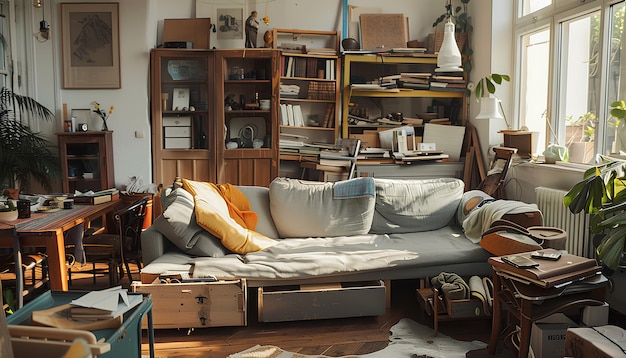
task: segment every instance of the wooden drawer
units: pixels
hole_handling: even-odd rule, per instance
[[[246,308],[247,304],[247,293],[245,279],[233,280],[210,282],[176,283],[162,284],[157,280],[149,285],[137,281],[132,283],[131,287],[133,292],[149,293],[152,295],[154,328],[193,328],[231,326],[247,326]]]
[[[476,317],[487,316],[490,314],[484,311],[484,309],[482,301],[476,298],[469,299],[453,300],[448,299],[444,297],[444,301],[446,302],[446,306],[447,314],[452,318],[463,318]]]
[[[258,287],[258,321],[263,322],[272,322],[321,319],[383,315],[386,309],[386,289],[382,281],[359,282],[313,285]]]

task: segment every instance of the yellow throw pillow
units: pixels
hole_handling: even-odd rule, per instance
[[[223,245],[234,253],[244,254],[259,251],[276,244],[276,241],[252,230],[247,229],[238,224],[229,214],[228,206],[226,202],[215,185],[211,183],[200,182],[183,179],[183,188],[188,191],[194,196],[196,220],[200,226],[221,240]]]

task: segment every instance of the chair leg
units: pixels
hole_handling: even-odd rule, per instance
[[[128,261],[124,260],[124,263],[129,280],[130,283],[132,283],[133,279],[132,280],[132,275],[130,270]]]
[[[92,274],[93,284],[96,285],[96,263],[94,262],[92,262]]]

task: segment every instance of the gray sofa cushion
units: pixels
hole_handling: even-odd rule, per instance
[[[285,178],[276,178],[270,185],[270,210],[280,237],[285,238],[312,237],[333,237],[337,236],[366,234],[370,229],[374,212],[375,199],[373,193],[348,197],[336,198],[333,189],[339,183],[310,182]],[[354,181],[369,178],[359,178]],[[340,194],[346,194],[346,190]]]
[[[280,238],[276,228],[270,211],[269,198],[269,190],[267,187],[249,186],[236,186],[247,198],[250,204],[250,209],[258,215],[258,222],[255,231],[273,239]]]
[[[441,178],[439,179],[402,180],[375,179],[376,187],[376,203],[372,226],[370,232],[379,234],[386,233],[404,233],[436,230],[449,224],[455,215],[464,190],[464,183],[460,179],[450,178]]]
[[[194,201],[192,195],[188,192],[181,188],[170,191],[164,193],[170,194],[162,199],[164,210],[163,214],[155,219],[153,226],[166,237],[175,245],[184,252],[191,255],[215,257],[221,257],[230,252],[221,244],[221,241],[203,229],[196,223],[196,219],[194,211]]]

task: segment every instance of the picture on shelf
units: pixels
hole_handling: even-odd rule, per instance
[[[189,111],[190,95],[190,88],[173,88],[173,94],[172,111]]]
[[[229,9],[217,9],[217,39],[243,39],[243,8],[231,8]]]

